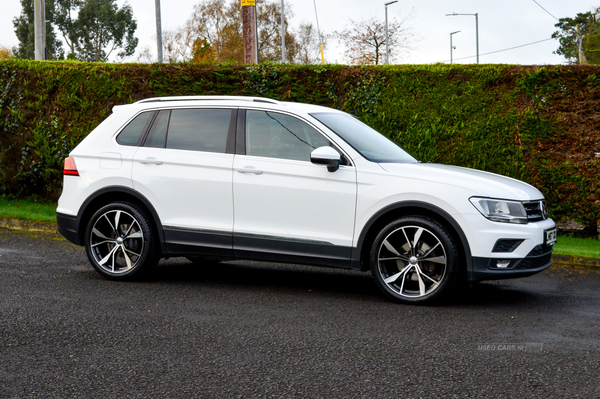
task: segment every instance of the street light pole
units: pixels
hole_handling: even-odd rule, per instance
[[[478,25],[478,13],[472,14],[463,14],[453,13],[451,14],[446,14],[446,16],[459,16],[466,15],[475,16],[476,24],[476,56],[477,64],[479,64],[479,44]]]
[[[453,35],[460,32],[461,31],[450,32],[450,63],[453,64],[453,50],[455,47],[453,46],[452,39],[452,35]]]
[[[160,0],[155,0],[156,23],[157,41],[157,59],[158,63],[163,63],[163,51],[162,36],[161,15],[161,11]]]
[[[385,4],[385,25],[386,45],[386,62],[385,60],[386,65],[389,64],[389,44],[388,23],[388,5],[399,2],[396,0],[386,3]]]
[[[281,27],[282,47],[282,63],[286,63],[286,58],[285,31],[284,8],[284,0],[281,0]]]
[[[45,2],[44,0],[34,0],[34,56],[35,60],[46,60],[47,56],[46,41]]]

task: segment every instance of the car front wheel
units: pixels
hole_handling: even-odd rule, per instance
[[[153,268],[159,260],[156,238],[147,217],[143,211],[133,204],[116,202],[107,205],[98,210],[92,217],[88,223],[85,235],[85,246],[87,255],[93,267],[104,277],[114,280],[125,280],[137,277]]]
[[[457,273],[458,251],[450,235],[445,228],[430,218],[418,216],[401,217],[390,223],[381,230],[374,240],[371,250],[371,271],[381,290],[389,297],[398,302],[413,303],[427,303],[438,299],[446,293],[454,281]]]

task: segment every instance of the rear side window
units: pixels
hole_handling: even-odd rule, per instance
[[[144,138],[144,135],[153,119],[155,112],[144,112],[135,117],[119,134],[116,139],[119,144],[129,146],[139,146]]]
[[[153,124],[148,133],[148,135],[144,143],[145,147],[161,148],[165,148],[166,137],[170,114],[170,110],[163,110],[158,113],[155,119]]]
[[[171,111],[170,119],[168,123],[168,130],[166,143],[166,147],[172,149],[225,153],[231,113],[231,109],[176,109]]]

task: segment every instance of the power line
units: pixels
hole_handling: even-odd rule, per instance
[[[551,16],[558,21],[560,20],[557,18],[548,11],[535,0],[533,0],[535,3],[547,13]]]
[[[482,54],[479,56],[483,56],[497,53],[511,50],[536,44],[551,40],[553,40],[553,38],[547,38],[549,39],[545,39],[534,42],[513,47],[495,51],[490,52]],[[468,59],[470,58],[474,58],[477,56],[473,55],[475,56],[471,56],[454,59],[455,61],[460,60]],[[443,61],[447,63],[448,60]]]

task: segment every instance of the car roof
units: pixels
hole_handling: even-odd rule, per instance
[[[241,96],[172,96],[168,97],[157,97],[140,100],[132,104],[114,106],[113,113],[123,107],[132,107],[141,110],[151,108],[164,108],[174,106],[222,105],[244,107],[267,107],[272,109],[287,110],[294,112],[342,112],[334,109],[317,105],[302,103],[280,101],[268,98],[261,97]]]

